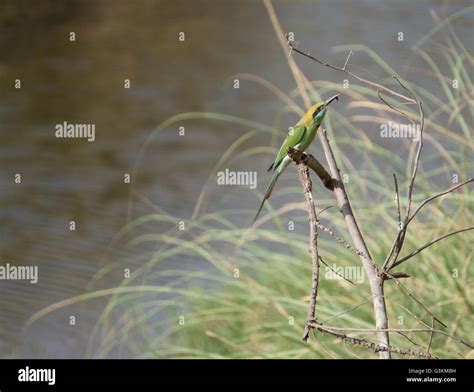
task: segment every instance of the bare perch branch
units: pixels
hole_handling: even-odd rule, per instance
[[[317,218],[316,211],[312,195],[312,183],[309,174],[309,169],[303,162],[298,165],[299,178],[303,188],[307,204],[310,227],[310,235],[309,250],[312,262],[312,284],[306,324],[303,336],[304,341],[308,340],[310,330],[308,324],[309,320],[315,319],[317,297],[319,277],[319,266],[317,242]]]
[[[378,267],[374,264],[355,218],[346,192],[325,130],[320,130],[320,137],[335,187],[334,192],[339,208],[342,213],[355,248],[360,252],[359,256],[369,280],[373,302],[377,329],[388,329],[388,321],[383,290],[383,278],[378,275]],[[381,346],[389,346],[389,334],[385,331],[379,331],[377,335]],[[386,359],[390,359],[390,352],[386,350],[379,352],[380,358]]]
[[[303,163],[311,168],[319,177],[327,189],[334,191],[334,186],[333,181],[329,173],[325,169],[319,162],[318,160],[311,155],[300,151],[290,147],[288,150],[288,154],[293,160],[297,164]]]

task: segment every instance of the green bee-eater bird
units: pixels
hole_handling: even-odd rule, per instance
[[[324,102],[318,103],[312,106],[296,125],[290,129],[274,161],[268,170],[274,173],[268,186],[261,204],[253,221],[252,222],[252,227],[258,217],[263,207],[265,202],[270,196],[277,180],[292,160],[288,155],[288,149],[291,147],[299,151],[305,151],[313,141],[327,111],[327,106],[333,101],[338,99],[339,93]]]

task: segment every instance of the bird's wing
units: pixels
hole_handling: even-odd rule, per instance
[[[274,162],[268,170],[276,170],[286,155],[287,157],[289,147],[295,147],[303,138],[306,130],[305,126],[300,124],[294,127],[290,130],[279,151]]]

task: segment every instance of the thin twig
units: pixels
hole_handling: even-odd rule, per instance
[[[399,305],[400,307],[417,321],[422,324],[426,326],[427,330],[428,329],[432,328],[427,323],[416,315],[403,305]],[[451,334],[445,333],[443,333],[452,339],[460,343],[465,345],[470,348],[474,348],[474,347],[473,343],[467,342],[457,336]],[[464,357],[461,353],[457,353],[462,357]],[[447,350],[448,352],[451,350]]]
[[[423,146],[424,118],[424,113],[422,103],[419,99],[417,103],[419,110],[420,119],[419,140],[418,147],[415,159],[413,170],[408,189],[407,204],[406,217],[409,217],[411,208],[413,191],[415,181],[418,170],[421,154]],[[411,93],[415,100],[416,100],[414,93],[403,85],[401,81],[396,77],[394,76],[395,80],[397,80],[401,86]]]
[[[400,282],[398,277],[394,274],[393,273],[383,272],[384,275],[394,280],[398,287],[410,298],[425,310],[425,312],[429,314],[431,318],[435,320],[440,323],[443,327],[447,328],[447,325],[432,313],[430,309],[424,304],[412,293]]]
[[[352,285],[359,290],[360,290],[370,295],[372,294],[371,291],[367,290],[356,284],[356,283],[349,279],[344,276],[331,267],[322,257],[318,255],[318,257],[322,264],[323,264],[328,268],[335,274],[337,275],[342,279],[346,281]]]
[[[315,57],[308,53],[303,52],[296,47],[293,42],[288,40],[288,45],[291,51],[291,52],[295,52],[308,58],[324,66],[344,73],[363,83],[367,84],[373,87],[377,90],[381,90],[392,95],[403,99],[408,102],[416,104],[416,100],[395,91],[378,83],[368,80],[357,75],[347,70],[348,61],[350,57],[349,55],[343,67],[335,66],[319,59]]]
[[[351,312],[366,304],[370,302],[371,301],[370,299],[359,303],[359,304],[354,306],[349,309],[338,314],[330,317],[322,322],[321,324],[324,324],[331,320],[335,319]]]
[[[409,217],[408,224],[412,220],[425,205],[434,200],[438,198],[454,191],[461,187],[470,183],[474,181],[472,177],[468,179],[444,191],[434,195],[424,200],[420,205],[414,212],[410,218]]]
[[[394,111],[398,113],[409,120],[412,124],[416,124],[415,123],[413,120],[407,113],[392,105],[381,96],[380,91],[381,90],[377,90],[377,94],[380,100],[387,106]]]
[[[318,222],[317,227],[318,225],[318,228],[332,236],[336,239],[336,241],[358,256],[364,256],[364,254],[356,249],[349,243],[347,241],[340,237],[333,231],[328,227]]]
[[[431,328],[432,330],[430,334],[429,341],[427,349],[428,354],[430,351],[431,346],[434,332],[435,320],[432,316],[431,322],[432,320]]]
[[[386,258],[383,264],[382,269],[384,271],[388,271],[393,268],[396,261],[396,259],[391,259],[391,255],[393,254],[395,248],[399,242],[402,234],[403,230],[407,231],[406,230],[411,221],[412,221],[421,210],[422,208],[432,201],[440,197],[448,194],[474,181],[472,177],[458,184],[432,196],[422,201],[422,202],[414,212],[411,216],[405,218],[402,229],[398,233]]]
[[[396,195],[397,211],[397,218],[399,231],[401,228],[401,219],[400,200],[400,196],[399,191],[397,178],[395,173],[393,173],[394,182]]]
[[[404,306],[400,304],[399,306],[412,317],[419,323],[420,323],[424,325],[428,328],[430,328],[430,325],[429,325],[423,320],[418,316],[412,312],[407,308]]]
[[[462,232],[469,231],[474,229],[474,225],[469,227],[463,228],[446,234],[436,239],[431,241],[402,258],[393,264],[393,267],[395,267],[406,261],[432,245],[442,240],[451,236]]]
[[[402,332],[398,332],[398,334],[402,336],[406,339],[412,344],[416,346],[417,346],[421,347],[422,346],[407,336],[406,334]]]
[[[341,274],[339,273],[326,263],[322,257],[318,256],[319,260],[328,268],[335,274],[342,278],[342,279],[355,286],[356,286],[356,283],[355,283],[351,280],[345,277]]]
[[[349,61],[353,53],[353,50],[351,49],[347,57],[343,67],[343,70],[346,71]]]

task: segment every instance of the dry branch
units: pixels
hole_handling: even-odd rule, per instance
[[[449,333],[442,330],[432,328],[389,328],[384,331],[391,332],[419,332],[432,334],[433,333],[437,333],[446,336],[455,340],[463,344],[472,349],[474,349],[473,344],[464,340],[460,339]],[[321,327],[335,331],[351,332],[370,333],[378,332],[379,330],[375,329],[353,328],[344,328],[332,326],[328,326],[317,323],[315,320],[311,320],[310,324],[315,327]]]
[[[309,251],[312,262],[312,283],[309,306],[308,305],[307,321],[302,339],[305,341],[309,338],[309,329],[308,324],[309,320],[315,319],[317,295],[319,278],[319,266],[317,242],[317,218],[316,211],[312,195],[312,183],[309,174],[309,170],[305,163],[300,163],[298,166],[299,178],[303,188],[307,204],[310,226],[310,232]]]
[[[326,170],[319,162],[318,160],[311,155],[300,151],[290,147],[288,151],[288,155],[293,159],[296,164],[300,164],[303,163],[312,169],[319,177],[327,189],[334,191],[334,186],[333,181],[330,175]]]
[[[350,51],[346,59],[344,66],[342,67],[335,66],[319,59],[308,53],[306,53],[298,49],[297,48],[294,41],[289,41],[287,38],[287,43],[289,47],[291,52],[295,52],[308,58],[324,66],[344,73],[363,83],[367,84],[373,87],[378,91],[379,90],[383,91],[399,98],[401,98],[410,103],[416,103],[416,100],[395,91],[387,87],[375,82],[368,80],[357,75],[347,70],[349,60],[352,55],[352,51]]]
[[[376,324],[376,328],[380,330],[384,330],[388,328],[388,320],[383,289],[383,279],[378,273],[378,269],[372,259],[356,220],[348,197],[343,184],[336,161],[328,140],[327,135],[325,130],[320,130],[320,137],[333,181],[335,186],[334,193],[340,210],[344,217],[345,222],[355,247],[359,251],[359,256],[368,277],[373,300]],[[385,331],[379,331],[377,335],[381,346],[389,346],[389,334]],[[390,352],[386,350],[381,350],[379,354],[380,358],[386,359],[390,359]]]
[[[325,332],[330,334],[343,340],[351,343],[357,345],[369,348],[379,353],[397,353],[403,355],[418,357],[423,358],[436,359],[436,357],[430,353],[426,352],[408,349],[404,349],[388,345],[381,345],[368,340],[349,336],[344,333],[339,331],[332,327],[327,327],[314,321],[310,323],[311,327],[316,329],[321,332]]]
[[[319,177],[327,189],[334,192],[334,181],[330,175],[318,160],[313,156],[304,152],[295,149],[291,147],[288,150],[288,154],[294,161],[298,165],[302,163],[306,165],[312,169]],[[336,234],[333,230],[317,221],[317,227],[323,231],[334,237],[339,243],[355,254],[359,256],[363,256],[363,253],[355,248],[345,240]]]

